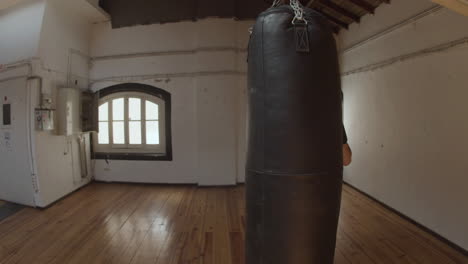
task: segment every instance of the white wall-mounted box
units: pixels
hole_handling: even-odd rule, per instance
[[[35,112],[35,127],[37,131],[51,131],[55,129],[55,121],[54,123],[55,110],[49,109],[36,109]]]

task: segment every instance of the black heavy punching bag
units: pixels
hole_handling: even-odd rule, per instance
[[[297,1],[291,0],[294,4],[270,8],[259,16],[253,29],[249,46],[248,79],[250,107],[249,146],[246,187],[247,198],[246,264],[333,264],[340,205],[342,182],[342,115],[339,71],[335,41],[329,24],[320,14],[310,9],[297,5]]]

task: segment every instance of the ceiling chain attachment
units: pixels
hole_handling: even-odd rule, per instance
[[[308,22],[304,17],[304,7],[301,3],[300,0],[290,0],[290,5],[294,11],[295,15],[295,16],[292,22],[294,24],[298,23],[307,24]],[[284,1],[282,0],[274,0],[271,7],[276,7],[282,4],[283,4]]]
[[[282,2],[282,0],[274,0],[272,6],[272,7],[276,7],[280,5]]]
[[[298,23],[302,23],[307,24],[308,22],[304,17],[304,7],[299,0],[290,0],[290,5],[294,11],[295,12],[295,16],[292,22],[294,24]]]

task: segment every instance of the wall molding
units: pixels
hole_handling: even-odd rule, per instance
[[[452,41],[432,47],[424,49],[414,52],[398,56],[365,66],[359,67],[355,69],[344,72],[341,75],[342,77],[347,76],[354,74],[366,72],[375,70],[387,67],[399,62],[401,62],[436,53],[438,53],[466,45],[468,45],[468,36],[467,36],[460,39]]]
[[[28,67],[28,71],[27,74],[22,73],[20,74],[12,74],[11,76],[1,79],[0,78],[0,83],[18,79],[27,78],[33,75],[33,60],[36,58],[29,58],[31,59],[22,60],[2,65],[1,64],[0,71],[0,75],[5,74],[14,70],[20,69],[23,68]]]
[[[0,74],[13,70],[27,66],[30,66],[31,68],[31,64],[36,60],[39,60],[38,56],[26,59],[17,61],[4,64],[0,64]]]
[[[132,75],[114,76],[96,79],[80,76],[72,74],[73,77],[88,81],[90,87],[94,84],[102,82],[113,82],[120,83],[124,82],[141,81],[156,79],[186,78],[190,78],[208,76],[224,76],[228,75],[239,76],[244,76],[248,73],[246,72],[235,70],[231,71],[208,71],[190,72],[149,74],[143,75]],[[29,59],[15,62],[3,65],[3,68],[0,69],[0,75],[3,73],[27,66],[31,68],[29,75],[19,76],[14,76],[10,78],[0,79],[0,83],[14,79],[31,76],[32,72],[32,65],[34,61],[38,62],[42,71],[50,73],[57,73],[62,75],[65,77],[69,75],[64,72],[59,72],[45,68],[40,58],[31,58]],[[133,58],[147,55],[139,53],[134,56],[130,54],[117,55],[117,57],[110,58],[104,58],[107,60],[124,58]],[[167,55],[175,55],[175,52],[183,52],[178,54],[186,54],[189,52],[194,52],[192,51],[159,52],[153,53],[153,56],[160,56],[157,54],[168,53]],[[205,49],[202,49],[202,52],[207,51],[225,51],[225,48],[209,48]],[[247,52],[244,49],[230,48],[232,50],[237,50],[237,52]],[[199,51],[195,51],[196,54]]]
[[[61,76],[67,79],[68,86],[70,83],[70,78],[72,77],[89,82],[90,78],[85,76],[81,76],[70,72],[71,68],[71,61],[70,54],[73,54],[83,56],[88,56],[78,51],[70,49],[69,57],[68,66],[67,72],[65,72],[48,68],[44,65],[44,61],[39,57],[33,57],[26,59],[13,62],[6,64],[0,65],[0,76],[8,72],[26,67],[28,67],[28,73],[21,76],[8,77],[0,80],[0,82],[3,82],[34,75],[49,76],[50,78],[50,74],[54,74],[57,76]]]
[[[204,52],[231,52],[238,53],[247,52],[247,49],[243,48],[234,47],[230,47],[226,46],[227,47],[202,47],[194,49],[186,50],[159,51],[141,52],[129,53],[123,54],[119,54],[100,56],[96,56],[91,58],[91,62],[107,60],[112,60],[132,58],[149,57],[163,56],[184,55],[191,55]]]
[[[413,23],[432,14],[437,13],[445,8],[439,5],[436,5],[421,12],[395,24],[377,33],[370,36],[363,40],[356,42],[358,43],[351,44],[351,46],[347,47],[340,51],[341,54],[344,54],[353,50],[366,44],[382,37],[386,35],[403,27]]]
[[[18,75],[20,76],[16,76],[3,79],[0,80],[0,83],[6,82],[19,79],[27,79],[27,78],[31,76],[29,75]]]
[[[190,78],[208,76],[224,76],[228,75],[235,76],[242,76],[247,74],[247,72],[237,71],[203,71],[199,72],[193,72],[162,74],[137,75],[120,76],[108,77],[100,79],[92,80],[90,84],[91,85],[102,82],[110,82],[123,83],[130,82],[143,81],[155,79],[167,79],[169,82],[171,78]]]

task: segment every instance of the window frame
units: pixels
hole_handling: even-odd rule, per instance
[[[93,134],[93,153],[94,159],[119,160],[159,160],[172,161],[172,155],[171,118],[171,97],[169,93],[156,87],[140,84],[129,83],[108,87],[98,92],[99,102],[97,112],[102,104],[109,103],[108,108],[109,144],[98,144],[98,134]],[[129,98],[141,98],[142,143],[141,145],[133,144],[129,144],[129,119],[128,106]],[[159,116],[158,119],[160,138],[160,145],[144,145],[146,130],[146,108],[145,110],[146,101],[152,102],[158,105]],[[125,144],[112,144],[112,100],[124,97],[124,116]],[[100,121],[97,119],[98,125]]]
[[[164,154],[166,148],[165,143],[165,103],[162,99],[146,94],[138,92],[123,92],[110,95],[99,100],[99,108],[104,104],[108,104],[108,121],[98,121],[99,123],[104,122],[108,123],[108,129],[109,144],[100,144],[98,138],[96,144],[96,150],[99,152],[127,152],[131,153],[135,152]],[[140,103],[141,119],[137,121],[141,122],[141,144],[130,144],[130,130],[129,126],[131,121],[129,117],[129,98],[135,98],[140,99]],[[124,117],[122,121],[124,123],[125,139],[123,144],[117,144],[113,142],[113,123],[118,121],[113,119],[113,100],[124,99]],[[148,121],[158,121],[159,129],[159,144],[146,144],[146,125]],[[159,114],[157,120],[150,120],[146,118],[146,105],[148,101],[157,105]]]

